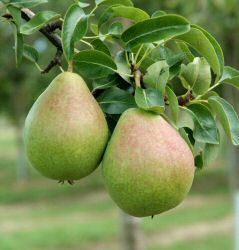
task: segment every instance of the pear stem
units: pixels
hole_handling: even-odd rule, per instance
[[[141,88],[141,72],[138,70],[137,69],[134,73],[134,77],[136,86],[137,87]]]
[[[73,62],[74,61],[70,61],[68,67],[68,72],[73,72],[73,67],[74,69]]]

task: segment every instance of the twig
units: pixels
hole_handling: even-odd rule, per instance
[[[63,51],[61,37],[49,30],[49,28],[47,26],[39,30],[57,49]],[[25,8],[21,10],[22,14],[22,18],[27,21],[31,20],[35,13],[28,9]]]
[[[61,50],[57,50],[55,57],[53,58],[49,64],[41,73],[43,74],[47,73],[54,67],[58,65],[61,66],[61,57],[63,52]]]
[[[58,20],[54,22],[45,26],[45,27],[39,30],[57,49],[56,55],[55,56],[51,61],[49,64],[41,73],[47,73],[54,67],[58,65],[61,66],[61,57],[63,53],[62,41],[60,37],[56,34],[53,32],[57,29],[61,29],[62,27],[63,22],[62,20]],[[31,9],[23,8],[21,11],[21,15],[24,20],[29,21],[35,16],[35,13],[30,10]],[[7,13],[3,15],[3,17],[8,19],[12,19],[12,15],[8,13]]]

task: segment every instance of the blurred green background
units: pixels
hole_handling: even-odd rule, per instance
[[[103,185],[100,169],[88,177],[78,182],[74,186],[62,185],[41,176],[31,168],[27,167],[22,140],[22,128],[25,116],[34,101],[59,71],[55,69],[48,74],[42,76],[32,64],[26,62],[16,70],[14,57],[12,28],[6,23],[0,22],[0,152],[0,250],[111,250],[122,249],[122,217],[119,211],[106,192]],[[147,250],[234,250],[234,231],[233,178],[229,177],[236,175],[231,166],[233,154],[230,154],[229,144],[225,141],[217,160],[202,171],[197,172],[193,187],[187,199],[178,207],[164,214],[150,218],[144,218],[141,225],[143,232]],[[135,5],[147,10],[151,13],[159,9],[184,15],[192,22],[201,25],[215,36],[223,48],[227,65],[239,67],[239,0],[194,0],[190,1],[182,0],[152,1],[135,0]],[[46,66],[55,54],[55,49],[38,33],[35,37],[27,38],[29,43],[37,47],[41,54],[40,63],[42,67]],[[50,0],[49,4],[43,5],[41,9],[49,9],[63,13],[73,1]],[[232,100],[239,97],[228,87],[220,91]],[[40,9],[35,8],[36,12]]]

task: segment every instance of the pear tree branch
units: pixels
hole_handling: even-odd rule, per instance
[[[44,75],[44,73],[48,73],[52,68],[58,65],[61,66],[61,59],[63,52],[62,41],[60,36],[53,32],[57,29],[61,29],[62,27],[62,20],[58,20],[54,22],[51,22],[53,23],[47,25],[38,31],[41,33],[55,46],[57,50],[56,54],[49,64],[48,65],[42,72]],[[25,8],[24,7],[21,11],[22,20],[23,19],[26,21],[30,21],[35,15],[36,14],[29,9]],[[7,13],[3,15],[3,17],[8,19],[12,19],[12,15],[8,13]]]

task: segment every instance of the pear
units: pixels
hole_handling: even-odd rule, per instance
[[[79,75],[69,72],[64,72],[56,77],[44,92],[40,96],[33,105],[26,119],[24,131],[24,136],[26,152],[31,165],[46,177],[62,181],[66,180],[71,181],[77,180],[88,175],[96,169],[102,158],[108,139],[108,126],[104,115],[100,107],[90,92],[85,82]]]
[[[193,155],[188,145],[182,138],[178,132],[159,115],[134,108],[124,112],[120,118],[108,145],[102,163],[102,169],[105,184],[112,198],[120,208],[130,215],[137,217],[142,217],[155,215],[173,208],[181,202],[189,191],[193,181],[195,169]]]

